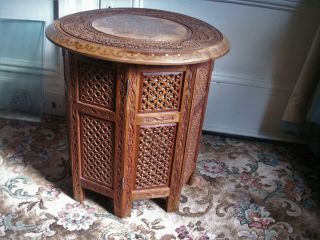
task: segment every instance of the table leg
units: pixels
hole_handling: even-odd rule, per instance
[[[85,199],[85,193],[83,188],[81,187],[76,189],[75,186],[73,190],[74,194],[74,199],[79,202],[82,203]]]
[[[179,190],[178,194],[173,195],[169,195],[169,196],[166,200],[166,211],[169,212],[176,212],[178,209],[179,208],[180,196],[181,194]]]
[[[131,208],[132,203],[131,203],[127,206],[131,206],[130,207],[126,207],[126,204],[122,204],[124,203],[114,201],[113,204],[114,209],[114,213],[117,217],[121,218],[130,217],[131,215]]]
[[[80,176],[78,163],[76,163],[73,159],[72,165],[71,163],[72,168],[72,172],[73,186],[73,195],[75,200],[81,203],[85,200],[85,190],[81,185],[80,180]]]
[[[194,171],[189,178],[186,183],[187,185],[192,186],[194,183],[196,179],[196,175],[195,171]]]

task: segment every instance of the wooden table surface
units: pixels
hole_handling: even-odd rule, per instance
[[[214,27],[200,20],[181,14],[158,10],[134,8],[119,9],[107,9],[82,12],[63,17],[52,24],[46,29],[46,35],[51,41],[60,46],[69,50],[93,57],[105,60],[138,64],[159,65],[175,65],[196,63],[203,62],[220,57],[227,53],[229,49],[229,44],[227,39]]]

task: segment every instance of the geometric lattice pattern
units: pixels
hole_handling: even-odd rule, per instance
[[[171,73],[165,74],[161,73],[157,74],[153,73],[142,73],[143,80],[141,102],[141,112],[145,112],[167,110],[179,110],[180,100],[183,84],[183,72],[177,73]]]
[[[112,110],[114,110],[115,106],[115,93],[116,75],[116,71],[114,70],[82,62],[79,62],[79,97],[80,101]]]
[[[138,189],[151,187],[158,186],[167,186],[169,182],[169,176],[171,164],[173,156],[173,151],[174,147],[176,126],[174,125],[172,126],[150,127],[140,129],[139,145],[137,165],[135,188]]]
[[[114,139],[114,123],[108,121],[102,120],[85,115],[81,114],[80,117],[80,122],[82,130],[81,136],[83,144],[82,147],[82,165],[81,169],[82,173],[81,175],[86,179],[102,184],[108,187],[113,188],[113,155],[114,145],[113,147]]]

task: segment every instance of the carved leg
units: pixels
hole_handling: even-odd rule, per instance
[[[174,195],[169,195],[169,196],[166,201],[166,211],[169,212],[175,212],[177,211],[179,207],[180,197],[180,190],[179,193]]]
[[[127,190],[129,189],[124,187],[124,178],[121,177],[121,168],[118,164],[117,166],[117,170],[115,175],[114,184],[114,190],[113,205],[114,215],[115,215],[120,218],[130,217],[131,213],[132,199],[132,192],[130,191],[125,191],[125,189]],[[129,187],[131,190],[130,186]]]
[[[85,191],[82,187],[76,188],[76,186],[74,186],[73,191],[74,195],[74,199],[79,202],[82,203],[85,199]]]
[[[85,192],[84,188],[81,187],[80,178],[80,176],[79,163],[73,161],[71,165],[72,169],[72,173],[73,189],[73,196],[75,200],[81,203],[85,200]],[[70,153],[71,157],[73,155],[72,152]]]
[[[77,151],[76,144],[71,145],[69,142],[70,149],[70,153],[69,151],[71,162],[72,181],[73,185],[73,196],[75,200],[81,203],[85,200],[85,195],[84,188],[82,188],[80,180],[80,169]],[[70,142],[72,142],[73,139],[69,137]]]
[[[121,218],[130,217],[131,215],[131,208],[132,203],[129,204],[128,206],[131,206],[129,207],[126,206],[128,205],[124,204],[120,204],[122,203],[114,200],[113,205],[114,203],[114,213],[117,217]]]
[[[194,171],[189,178],[186,183],[187,185],[192,186],[196,179],[195,180],[196,176],[195,171]]]

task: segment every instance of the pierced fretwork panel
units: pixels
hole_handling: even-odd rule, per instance
[[[113,188],[113,162],[114,140],[114,123],[89,116],[85,115],[80,115],[81,132],[82,144],[82,177],[89,180],[102,184],[108,187]]]
[[[203,114],[205,110],[205,107],[207,99],[209,83],[210,79],[209,78],[210,74],[211,66],[209,62],[200,64],[197,68],[193,98],[192,103],[188,134],[186,145],[185,163],[184,172],[184,181],[185,183],[194,171],[196,164],[198,151],[197,151],[200,138],[201,134],[203,119]]]
[[[183,85],[183,80],[184,74],[181,72],[176,72],[172,73],[142,73],[142,86],[141,107],[140,112],[148,112],[166,110],[179,110],[181,94]]]
[[[106,68],[102,66],[95,65],[83,62],[79,62],[79,100],[86,103],[95,105],[109,109],[114,111],[115,105],[115,88],[117,74],[116,76],[116,70]]]
[[[140,129],[139,140],[138,152],[137,169],[135,187],[136,189],[145,188],[156,186],[167,186],[169,181],[170,169],[171,165],[175,139],[176,125],[171,126],[151,127]]]

